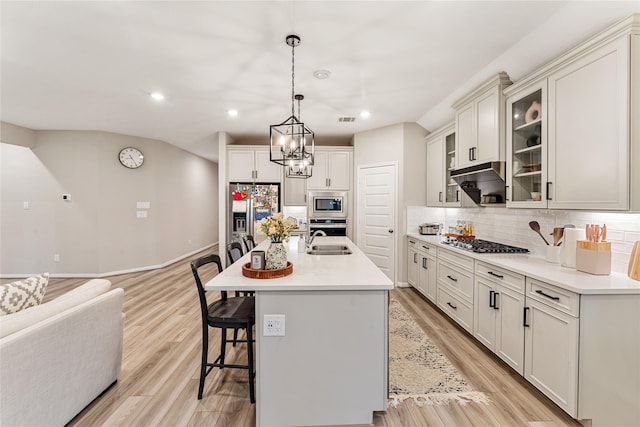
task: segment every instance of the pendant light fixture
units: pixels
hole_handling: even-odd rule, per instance
[[[296,160],[290,159],[285,167],[285,176],[288,178],[298,178],[307,179],[312,176],[312,166],[309,161],[309,159],[305,159],[301,160]],[[300,101],[304,99],[304,96],[301,94],[295,94],[293,98],[297,101],[298,107],[298,117],[301,121],[301,116]]]
[[[295,47],[300,44],[300,37],[292,34],[286,37],[286,44],[292,48],[291,87],[291,116],[279,124],[270,126],[270,160],[285,167],[294,167],[309,166],[313,165],[314,159],[314,134],[295,114],[294,108],[295,92]],[[311,177],[310,168],[308,174],[302,177],[302,174],[298,177],[305,178]],[[300,98],[298,102],[305,97],[299,94]]]

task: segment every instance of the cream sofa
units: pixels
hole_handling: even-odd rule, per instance
[[[120,288],[110,289],[110,281],[101,279],[94,279],[49,302],[14,313],[0,317],[0,427],[25,426],[63,426],[118,379],[121,370],[124,315],[122,311],[124,291]]]

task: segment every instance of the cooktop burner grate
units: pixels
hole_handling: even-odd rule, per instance
[[[480,239],[461,238],[463,239],[449,239],[442,242],[442,243],[461,249],[479,253],[529,253],[528,249]]]

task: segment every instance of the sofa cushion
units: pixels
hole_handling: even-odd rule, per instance
[[[39,305],[44,297],[49,277],[49,272],[44,274],[13,282],[0,285],[0,316],[14,313],[30,307]]]
[[[80,286],[64,294],[53,300],[35,307],[31,307],[16,313],[0,317],[0,338],[4,337],[70,308],[80,304],[108,291],[111,285],[110,281],[103,279],[92,279]]]

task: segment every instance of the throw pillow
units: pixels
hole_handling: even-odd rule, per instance
[[[40,304],[44,296],[48,282],[49,277],[49,273],[45,273],[41,275],[32,277],[22,280],[0,285],[0,316],[14,313],[29,307],[35,306]]]

